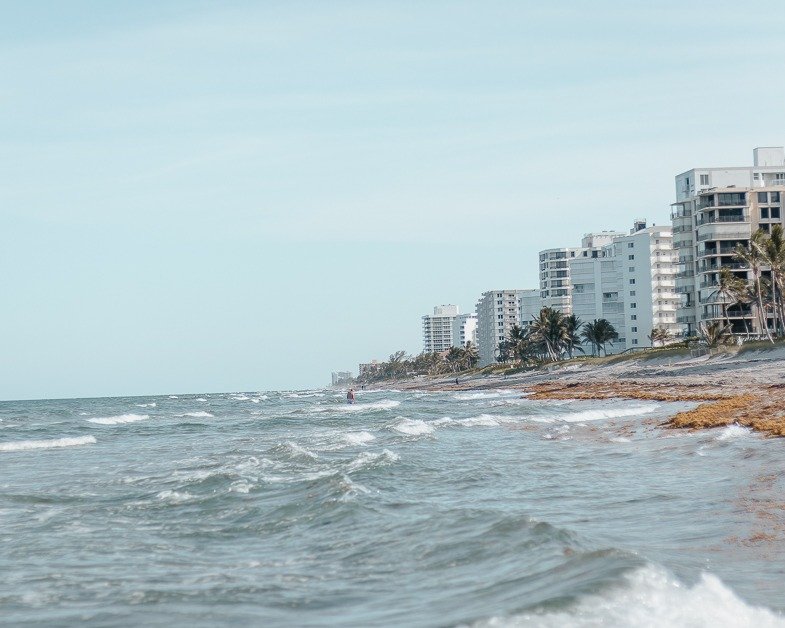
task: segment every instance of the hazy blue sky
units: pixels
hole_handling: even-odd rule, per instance
[[[748,165],[753,146],[785,144],[785,10],[780,2],[648,2],[403,2],[230,2],[2,2],[0,25],[0,399],[310,387],[327,383],[331,372],[402,349],[421,351],[420,317],[436,304],[455,303],[468,312],[484,289],[537,287],[536,253],[540,248],[576,244],[585,231],[628,228],[635,217],[667,223],[675,174],[697,165]]]

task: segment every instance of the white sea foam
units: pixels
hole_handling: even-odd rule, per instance
[[[360,413],[391,409],[399,406],[401,402],[397,400],[382,399],[376,402],[368,403],[358,402],[354,404],[342,404],[344,405],[332,404],[311,409],[316,412],[329,412]]]
[[[724,441],[735,438],[747,436],[753,433],[751,429],[736,424],[732,424],[723,429],[716,438],[717,441]]]
[[[157,497],[162,501],[166,501],[175,504],[184,503],[194,498],[192,495],[186,491],[181,492],[170,490],[165,490],[158,493]]]
[[[482,414],[478,416],[462,419],[454,421],[456,424],[468,427],[478,426],[487,427],[499,426],[499,419],[487,414]]]
[[[613,438],[609,438],[610,442],[619,443],[629,443],[630,439],[626,437],[611,437]]]
[[[0,452],[9,452],[29,450],[58,448],[91,444],[96,444],[96,439],[92,436],[86,436],[82,437],[75,437],[45,440],[37,440],[17,441],[0,443]]]
[[[146,408],[147,407],[155,407],[157,406],[156,402],[149,402],[151,403],[134,404],[138,407]]]
[[[385,448],[381,453],[361,452],[347,467],[347,472],[352,472],[368,466],[397,462],[400,458],[397,454]]]
[[[284,449],[291,457],[304,457],[312,459],[317,459],[318,455],[311,451],[293,442],[289,441],[283,444]]]
[[[179,399],[179,397],[175,395],[171,395],[170,394],[169,399]]]
[[[108,417],[102,417],[87,419],[87,421],[95,424],[106,425],[112,425],[123,424],[141,421],[149,419],[149,415],[126,414]]]
[[[622,408],[594,409],[559,415],[554,415],[557,420],[565,421],[571,423],[577,423],[581,422],[643,415],[655,412],[660,406],[656,404]]]
[[[202,397],[200,397],[196,399],[196,401],[205,402],[207,401],[207,399]]]
[[[401,418],[398,422],[392,425],[392,429],[403,434],[415,436],[433,433],[434,429],[432,425],[427,423],[422,420],[418,419]]]
[[[765,608],[752,606],[743,601],[714,575],[704,573],[698,582],[691,587],[685,585],[658,568],[648,567],[638,570],[626,578],[626,584],[603,594],[587,595],[569,609],[553,612],[529,613],[511,617],[496,617],[473,624],[478,628],[521,627],[534,625],[545,628],[604,626],[623,626],[633,628],[660,626],[684,626],[714,628],[745,626],[760,628],[785,627],[785,618]]]
[[[235,396],[230,397],[235,400],[242,401],[248,400],[250,399],[248,396],[244,395],[233,395]]]
[[[375,437],[367,431],[363,431],[359,432],[348,433],[343,435],[343,439],[350,445],[362,445],[375,440]]]
[[[178,415],[183,417],[206,418],[212,418],[215,416],[209,412],[203,411],[196,411],[192,412],[188,412],[180,415]]]

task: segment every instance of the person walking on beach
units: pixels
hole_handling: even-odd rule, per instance
[[[355,402],[355,395],[354,391],[351,387],[347,393],[347,403],[352,404]]]

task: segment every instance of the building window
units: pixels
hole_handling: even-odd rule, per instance
[[[700,177],[700,185],[709,185],[709,175],[707,174],[701,174]]]
[[[768,218],[769,216],[769,209],[767,208],[760,208],[760,212],[761,218]]]
[[[632,286],[633,285],[636,283],[634,278],[633,278],[629,280],[629,282]]]
[[[753,175],[754,180],[759,180],[760,177],[760,173],[756,172]]]
[[[636,309],[637,306],[635,302],[631,302],[633,303],[630,303],[630,308],[632,309]]]
[[[632,342],[633,345],[637,345],[638,344],[638,340],[637,339],[633,339]]]
[[[772,219],[776,219],[780,218],[780,208],[778,207],[772,207],[770,210],[770,214]]]
[[[636,326],[632,326],[631,328],[631,332],[636,333],[637,333],[638,330]]]
[[[767,203],[767,192],[759,192],[758,191],[757,196],[758,203]]]
[[[628,260],[634,260],[634,254],[630,254],[632,255],[628,255]]]
[[[630,296],[636,296],[636,292],[635,290],[631,290],[629,293]]]
[[[628,271],[631,273],[635,272],[635,267],[633,266],[634,267],[630,267],[629,266]]]
[[[630,320],[637,320],[637,315],[634,314],[630,316]]]
[[[780,201],[780,192],[771,192],[770,195],[770,202],[775,203],[779,203]]]
[[[628,248],[632,248],[634,247],[634,243],[632,242],[630,242],[627,244]]]

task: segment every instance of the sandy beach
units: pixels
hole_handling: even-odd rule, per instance
[[[595,399],[624,398],[663,401],[689,401],[699,403],[696,407],[673,416],[665,425],[672,428],[703,429],[737,424],[775,436],[785,436],[785,347],[779,346],[768,348],[723,348],[718,354],[694,357],[684,352],[659,352],[643,353],[637,357],[599,363],[587,360],[552,365],[539,369],[507,375],[471,374],[454,376],[443,376],[376,383],[368,388],[383,388],[437,390],[477,390],[502,388],[518,390],[534,399]]]

